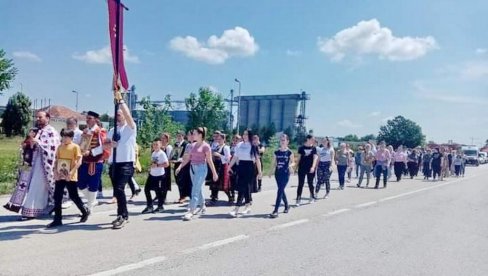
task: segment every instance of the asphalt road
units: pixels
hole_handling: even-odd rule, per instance
[[[79,225],[75,207],[65,210],[64,226],[54,230],[43,228],[50,222],[50,218],[19,222],[15,214],[0,210],[0,275],[248,275],[488,275],[488,165],[476,168],[468,167],[466,178],[450,178],[442,182],[425,182],[421,178],[390,183],[387,189],[357,189],[354,182],[346,184],[345,191],[332,190],[330,198],[291,209],[290,214],[282,214],[275,220],[266,217],[272,211],[275,195],[275,185],[272,179],[265,179],[263,192],[255,194],[252,213],[242,218],[233,219],[227,214],[232,209],[223,202],[218,207],[209,207],[207,213],[189,222],[181,221],[185,206],[166,204],[166,213],[141,215],[140,211],[144,208],[144,196],[140,195],[135,203],[130,205],[130,223],[122,230],[112,230],[110,222],[114,219],[115,205],[103,204],[95,208],[95,214],[84,224]],[[297,179],[293,177],[287,191],[288,199],[294,199]],[[177,198],[177,192],[175,188],[169,195],[169,202]],[[308,189],[304,188],[304,197],[308,196]],[[333,189],[337,186],[337,181],[332,182]]]

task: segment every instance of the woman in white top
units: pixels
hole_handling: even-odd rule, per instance
[[[319,161],[317,169],[317,176],[316,197],[320,190],[322,184],[325,184],[326,192],[323,198],[328,198],[330,190],[330,174],[331,176],[330,167],[331,163],[334,158],[335,152],[330,139],[326,137],[323,143],[323,147],[317,147],[317,153],[319,157]]]
[[[163,150],[166,154],[166,156],[170,157],[172,153],[173,149],[172,145],[170,143],[170,134],[168,133],[163,133],[160,135],[161,145],[161,150]],[[169,167],[165,167],[165,174],[164,185],[167,191],[171,191],[172,178],[171,177],[171,166],[167,166]]]
[[[250,139],[253,135],[252,130],[248,129],[243,132],[242,139],[244,140],[236,146],[234,155],[229,166],[231,169],[234,164],[237,164],[237,178],[238,176],[237,186],[238,196],[235,209],[229,213],[232,217],[236,217],[242,214],[250,214],[251,194],[251,186],[253,183],[253,179],[255,176],[255,167],[258,171],[258,179],[262,178],[262,174],[258,148],[251,143]],[[243,212],[239,214],[239,209],[242,205],[245,200],[245,208]],[[228,170],[232,173],[232,169]]]
[[[396,176],[397,182],[401,181],[402,176],[405,170],[407,162],[407,153],[406,155],[403,149],[403,146],[400,145],[397,149],[393,156],[394,162],[394,171]]]

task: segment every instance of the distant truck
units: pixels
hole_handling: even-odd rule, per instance
[[[466,162],[466,164],[470,164],[472,165],[479,166],[480,164],[479,154],[480,152],[479,148],[475,146],[466,146],[461,148],[464,154]]]

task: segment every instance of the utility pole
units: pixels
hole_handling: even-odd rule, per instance
[[[234,91],[232,88],[230,91],[230,102],[229,100],[230,108],[229,125],[229,127],[232,134],[233,132],[233,114],[234,96]]]
[[[75,111],[78,112],[78,98],[79,94],[78,91],[74,90],[71,92],[76,94],[76,100]]]
[[[236,125],[237,130],[237,134],[241,133],[240,132],[240,111],[241,93],[241,81],[239,79],[235,78],[235,82],[239,83],[238,84],[238,99],[237,116],[237,127]]]

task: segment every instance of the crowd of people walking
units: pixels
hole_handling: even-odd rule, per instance
[[[80,222],[86,222],[98,202],[97,197],[102,188],[101,180],[105,162],[109,165],[109,173],[113,188],[113,203],[117,203],[117,218],[112,223],[114,229],[121,229],[129,219],[125,189],[128,184],[132,192],[131,200],[140,193],[141,189],[134,179],[134,170],[141,170],[136,141],[137,128],[124,101],[116,94],[120,109],[117,115],[117,132],[111,129],[107,132],[99,122],[99,116],[96,112],[88,111],[86,118],[87,127],[81,132],[75,118],[70,118],[60,134],[49,124],[49,113],[43,111],[37,112],[37,129],[32,129],[22,145],[23,159],[16,188],[5,208],[14,212],[19,212],[25,220],[54,212],[54,218],[47,228],[62,226],[62,209],[71,200],[81,212]],[[230,144],[226,144],[227,138],[223,132],[215,131],[209,140],[206,127],[199,127],[187,132],[178,132],[173,145],[170,134],[164,132],[152,142],[148,176],[144,188],[146,203],[143,214],[162,212],[172,185],[172,177],[178,188],[178,204],[188,203],[182,220],[190,221],[197,215],[206,213],[208,206],[216,205],[221,194],[225,194],[229,205],[233,206],[228,213],[231,219],[251,214],[253,195],[261,190],[263,173],[263,156],[267,149],[261,142],[258,135],[247,129],[240,135],[233,136]],[[395,149],[384,142],[376,143],[372,141],[358,145],[355,152],[347,143],[340,143],[338,149],[334,149],[333,142],[331,138],[317,139],[311,135],[306,136],[305,142],[295,152],[289,148],[290,140],[286,133],[279,136],[279,146],[272,154],[272,162],[269,176],[275,178],[277,187],[276,200],[270,218],[277,218],[282,203],[286,215],[290,210],[290,203],[285,191],[292,174],[298,175],[295,207],[303,204],[302,195],[306,180],[309,192],[309,204],[318,200],[323,185],[325,192],[321,198],[328,199],[331,191],[331,175],[336,172],[339,184],[336,190],[341,191],[355,178],[357,188],[370,187],[378,190],[381,181],[384,189],[392,179],[399,182],[405,177],[416,178],[421,171],[425,180],[441,180],[452,175],[465,176],[465,161],[462,152],[453,151],[448,148],[406,148],[400,145]],[[204,189],[207,184],[210,190],[210,199],[206,201]],[[79,191],[84,196],[85,204],[79,196]]]

